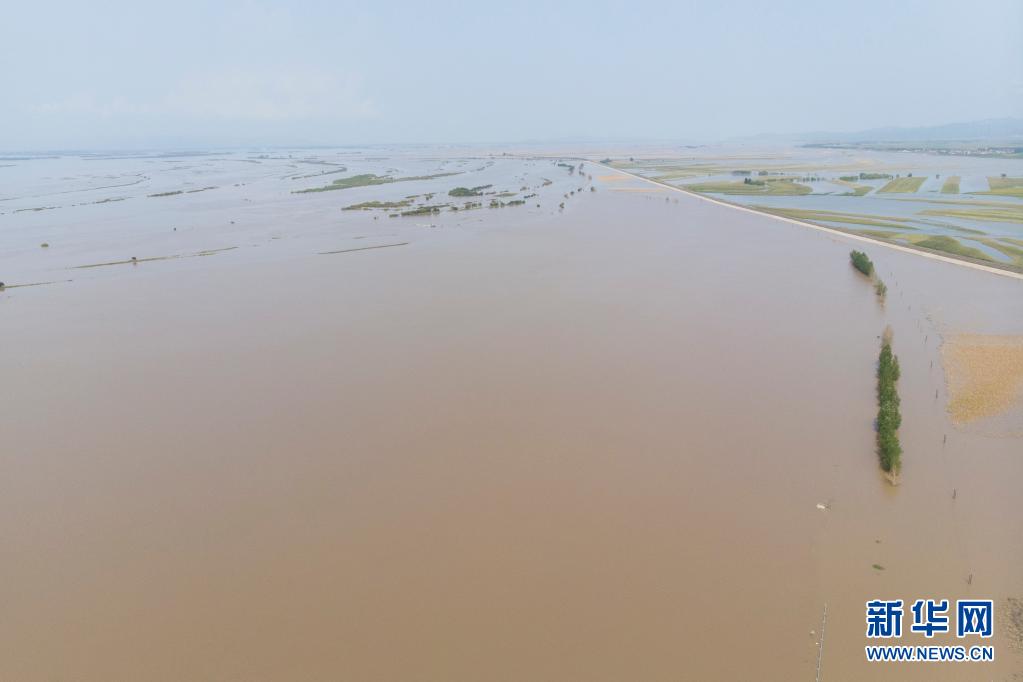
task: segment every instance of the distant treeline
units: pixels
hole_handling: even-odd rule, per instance
[[[868,173],[860,172],[858,175],[840,176],[840,180],[851,182],[859,180],[892,179],[893,175],[882,173]]]

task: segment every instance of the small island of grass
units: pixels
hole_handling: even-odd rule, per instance
[[[459,174],[458,171],[421,176],[394,177],[390,176],[380,176],[373,174],[362,174],[336,179],[330,185],[293,191],[293,193],[311,193],[347,189],[357,187],[421,180],[427,180]]]
[[[491,188],[492,184],[488,184],[470,188],[462,187],[456,187],[448,192],[449,196],[456,197],[462,197],[481,196],[484,190]]]
[[[878,190],[878,193],[916,193],[926,179],[925,177],[917,177],[910,176],[892,179],[885,185]]]

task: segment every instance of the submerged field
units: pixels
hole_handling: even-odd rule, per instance
[[[994,598],[999,615],[1023,598],[1020,440],[1000,420],[1015,415],[1011,389],[985,408],[999,413],[956,426],[958,385],[940,343],[966,333],[1009,340],[1023,336],[1023,281],[741,211],[567,157],[446,156],[437,150],[347,149],[156,158],[53,160],[2,178],[0,279],[15,286],[0,290],[4,391],[0,399],[0,531],[10,555],[0,565],[0,680],[445,680],[792,680],[815,679],[824,606],[828,609],[821,679],[961,680],[962,666],[894,667],[889,677],[864,660],[864,601],[878,597]],[[875,430],[878,341],[889,326],[900,365],[902,484],[893,487],[879,471]],[[918,221],[887,199],[877,227],[849,208],[818,207],[810,219],[888,231]],[[996,661],[976,668],[983,679],[1007,679],[1019,669],[1014,630],[995,626]],[[967,396],[1016,365],[1000,352],[964,384]],[[865,249],[888,289],[882,302],[873,282],[849,266],[850,248]],[[357,175],[419,179],[296,194]],[[344,173],[301,178],[326,162],[345,166]],[[955,643],[907,632],[903,644]],[[812,198],[753,195],[756,204]]]
[[[717,196],[771,213],[855,232],[866,236],[939,251],[954,257],[986,262],[998,267],[1015,270],[1022,267],[1012,241],[1023,237],[1023,158],[967,158],[891,152],[781,148],[752,151],[741,148],[710,148],[694,150],[691,156],[657,154],[626,159],[607,159],[615,167],[695,192]]]

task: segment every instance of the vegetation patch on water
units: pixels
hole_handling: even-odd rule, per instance
[[[858,234],[876,239],[886,240],[890,240],[900,236],[901,233],[883,230],[878,230],[862,229],[860,230],[855,230],[855,233]]]
[[[186,258],[210,256],[221,252],[234,250],[239,247],[236,246],[203,250],[189,254],[179,254],[141,258],[131,257],[130,259],[74,266],[69,269],[86,269],[129,264],[134,265],[150,262],[181,259]]]
[[[216,189],[214,186],[205,187],[189,190],[178,190],[156,193],[148,195],[148,197],[153,198],[173,196],[189,193],[196,193]]]
[[[448,204],[440,204],[438,205],[423,205],[410,210],[401,212],[399,215],[403,217],[429,215],[439,213],[441,209],[448,206]]]
[[[874,265],[868,256],[863,252],[854,250],[850,252],[850,261],[853,267],[872,281],[874,285],[875,292],[882,303],[884,302],[887,291],[887,287],[877,274]]]
[[[868,185],[856,184],[855,182],[849,181],[844,178],[842,178],[833,182],[849,187],[852,191],[843,193],[846,196],[863,196],[873,190],[874,186]]]
[[[945,180],[941,189],[941,193],[946,194],[959,194],[960,190],[960,176],[950,176]]]
[[[988,237],[977,237],[976,241],[983,244],[988,247],[1001,253],[1011,260],[1012,264],[1017,267],[1023,269],[1023,249],[1011,244],[1011,240],[1004,238],[1000,240]]]
[[[821,210],[770,207],[756,204],[753,208],[771,214],[801,220],[840,223],[906,230],[915,229],[905,223],[910,219],[887,216],[877,216]]]
[[[405,199],[400,201],[370,201],[358,203],[343,207],[342,210],[348,211],[353,210],[382,210],[404,208],[412,204],[412,199]]]
[[[385,244],[372,246],[351,248],[322,252],[318,252],[318,255],[329,255],[353,252],[378,249],[401,246],[408,245],[410,242],[400,242],[402,243]]]
[[[462,187],[456,187],[448,192],[449,196],[456,197],[464,197],[481,196],[484,192],[484,190],[491,188],[492,184],[488,184],[470,188]]]
[[[853,267],[868,277],[872,277],[874,273],[874,266],[872,262],[864,252],[854,250],[850,252],[850,260]]]
[[[1023,223],[1023,205],[1017,206],[1006,205],[1005,208],[994,209],[990,208],[968,208],[958,209],[954,208],[926,209],[919,212],[921,215],[949,217],[972,220],[998,222]]]
[[[915,177],[910,176],[892,179],[888,183],[878,190],[878,193],[916,193],[926,179],[925,177]]]
[[[908,242],[916,246],[972,259],[993,262],[999,262],[993,257],[978,249],[964,245],[956,238],[945,235],[916,235],[903,235]]]
[[[1003,196],[1009,196],[1023,198],[1023,178],[1002,176],[1002,177],[988,177],[989,191],[984,191],[976,192],[976,194],[981,194]]]
[[[811,194],[813,188],[787,179],[772,179],[770,180],[763,180],[736,182],[725,181],[689,184],[682,186],[686,190],[703,193],[713,193],[731,195],[766,195],[787,196]]]
[[[448,172],[430,175],[401,177],[385,176],[379,176],[375,174],[361,174],[335,180],[329,185],[292,191],[292,193],[311,193],[347,189],[357,187],[369,186],[401,182],[427,180],[460,174],[460,172]]]
[[[891,343],[892,335],[889,327],[884,333],[877,368],[877,386],[878,408],[876,424],[878,453],[882,470],[897,476],[901,467],[901,458],[902,450],[898,435],[898,431],[901,425],[900,400],[897,390],[897,383],[900,376],[900,369],[898,359],[892,352]]]
[[[336,169],[318,172],[318,173],[309,174],[293,176],[291,178],[292,180],[305,179],[315,177],[319,177],[323,175],[335,174],[348,171],[346,167],[343,166]],[[304,163],[313,163],[315,162],[307,161]],[[327,165],[334,165],[332,164],[324,164]]]
[[[452,211],[460,211],[472,210],[482,208],[483,204],[481,202],[465,201],[462,207],[456,205],[452,205],[449,210]]]

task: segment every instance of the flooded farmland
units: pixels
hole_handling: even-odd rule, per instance
[[[996,661],[968,666],[873,666],[864,660],[864,601],[880,597],[992,598],[1000,615],[1023,599],[1023,462],[1016,392],[984,428],[953,422],[941,342],[979,336],[1013,343],[1023,335],[1023,281],[860,242],[712,203],[586,161],[445,151],[364,149],[183,156],[14,160],[0,184],[0,329],[3,333],[0,476],[0,680],[543,680],[814,679],[819,657],[824,680],[954,680],[1011,679],[1023,670],[1023,634],[1003,620],[995,628]],[[903,469],[897,487],[882,477],[875,452],[875,367],[880,336],[889,325],[901,366]],[[866,248],[889,288],[884,305],[849,263],[850,248]]]
[[[616,167],[673,185],[767,212],[855,233],[877,239],[1017,271],[1023,271],[1023,160],[1018,156],[978,156],[810,147],[760,148],[739,145],[647,150],[640,156],[610,159]]]

